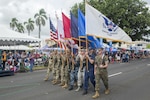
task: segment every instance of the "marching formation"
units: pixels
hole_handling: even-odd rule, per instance
[[[105,94],[109,94],[110,92],[108,82],[108,75],[107,71],[108,63],[108,56],[103,49],[104,48],[97,49],[99,50],[95,50],[92,48],[87,49],[81,49],[77,54],[73,54],[69,49],[65,51],[60,51],[54,50],[56,51],[51,52],[48,66],[47,73],[44,79],[45,81],[49,80],[50,74],[51,72],[52,74],[52,84],[54,85],[58,84],[60,86],[65,89],[72,90],[74,89],[75,84],[77,85],[77,89],[74,91],[78,91],[83,87],[84,90],[82,94],[85,95],[88,93],[89,81],[90,79],[90,81],[93,86],[95,93],[92,97],[94,99],[99,97],[100,96],[99,92],[100,88],[100,79],[102,80],[106,89],[105,90]]]

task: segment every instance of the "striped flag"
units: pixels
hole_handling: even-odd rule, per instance
[[[50,25],[50,39],[55,41],[56,43],[58,40],[58,38],[57,31],[52,22],[50,18],[49,17]]]

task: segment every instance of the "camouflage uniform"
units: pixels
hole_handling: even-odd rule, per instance
[[[106,62],[108,65],[108,57],[106,56],[103,57],[99,55],[97,55],[95,59],[95,70],[94,68],[95,72],[95,80],[96,82],[95,87],[95,91],[96,91],[94,96],[91,97],[94,98],[94,99],[99,97],[100,84],[100,80],[101,78],[103,82],[106,89],[105,92],[105,94],[109,94],[108,78],[108,75],[107,68],[100,68],[100,66],[105,66]]]
[[[60,79],[59,81],[60,75],[60,71],[61,61],[61,57],[59,52],[56,56],[57,61],[55,65],[56,78],[55,76],[56,81],[53,83],[55,84],[59,83]]]
[[[57,56],[57,51],[54,51],[54,53],[52,57],[53,58],[52,61],[52,69],[53,77],[53,81],[51,82],[55,83],[56,79],[56,72],[55,67],[57,62],[57,58],[56,54]]]
[[[70,51],[67,51],[67,53],[65,57],[66,57],[66,63],[64,72],[65,84],[65,85],[61,87],[63,88],[67,88],[68,87],[69,77],[70,66],[70,62],[69,59],[71,59],[70,54],[71,56]]]
[[[50,76],[50,72],[52,72],[52,66],[53,62],[52,64],[53,59],[53,55],[51,54],[49,58],[48,66],[47,71],[47,73],[44,80],[47,81],[48,80]]]
[[[60,86],[63,86],[65,83],[65,76],[64,78],[65,74],[65,67],[67,63],[66,60],[67,60],[64,52],[62,55],[61,53],[61,82]]]
[[[96,68],[95,72],[96,71],[95,79],[96,81],[95,90],[99,91],[100,89],[100,80],[101,78],[104,84],[106,89],[108,89],[108,77],[107,68],[103,68],[97,67]],[[98,56],[96,56],[95,60],[95,64],[96,62],[97,66],[100,66],[102,64],[103,65],[107,60],[108,62],[108,59],[105,55],[102,60],[102,57]]]

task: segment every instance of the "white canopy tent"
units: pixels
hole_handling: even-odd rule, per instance
[[[34,49],[24,45],[17,45],[15,46],[0,46],[0,49],[3,50],[32,50]]]
[[[3,26],[0,26],[0,46],[4,46],[17,45],[25,45],[31,43],[36,43],[42,41],[40,39],[32,37],[33,36],[29,36],[26,34],[17,32]]]

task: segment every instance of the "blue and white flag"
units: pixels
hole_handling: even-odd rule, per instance
[[[86,4],[85,18],[86,20],[86,34],[89,35],[95,36],[100,38],[104,38],[108,40],[123,42],[132,42],[131,38],[118,26],[110,20],[104,15],[96,9],[91,6],[88,4]]]

